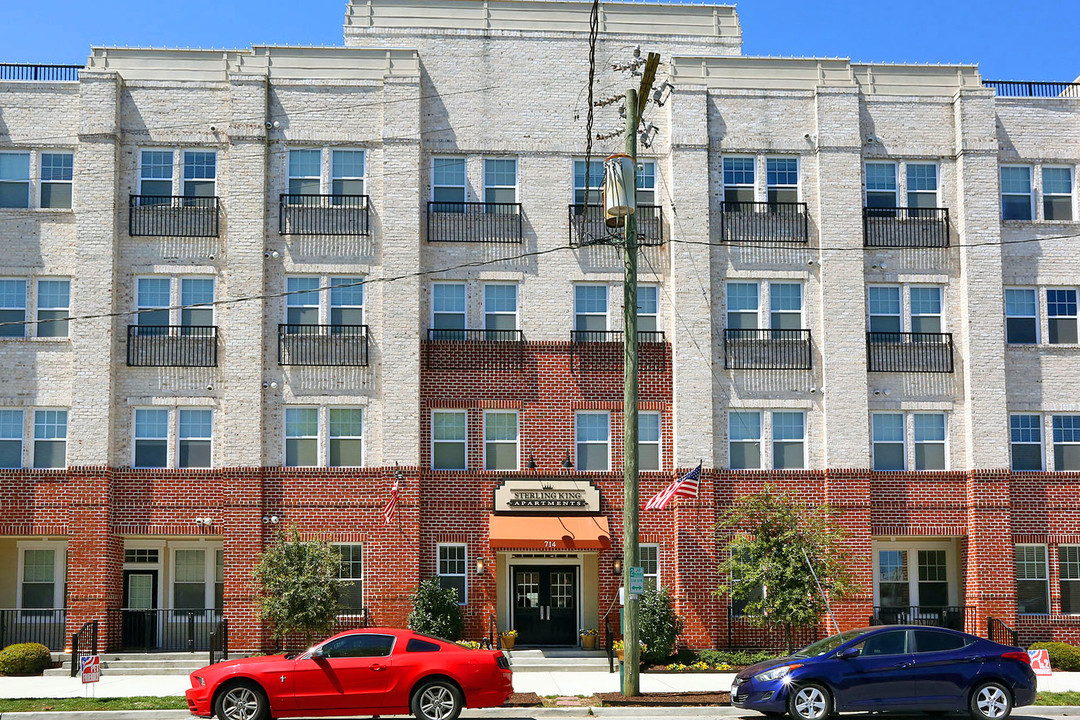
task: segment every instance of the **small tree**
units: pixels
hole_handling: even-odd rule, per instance
[[[329,633],[340,609],[337,580],[341,558],[337,551],[324,542],[302,540],[298,528],[294,525],[285,533],[279,534],[261,556],[254,571],[254,576],[260,587],[258,610],[260,618],[271,625],[273,637],[282,640],[289,634],[298,634],[306,645],[318,637]]]
[[[414,608],[407,618],[407,627],[413,631],[452,641],[460,640],[463,632],[464,624],[461,607],[458,603],[457,591],[453,588],[443,588],[435,578],[421,581],[410,598]]]
[[[645,643],[647,649],[642,654],[642,659],[653,664],[663,662],[675,652],[678,637],[683,628],[683,620],[675,613],[670,595],[665,588],[649,588],[641,597],[639,606],[640,640]]]
[[[761,491],[741,498],[723,515],[717,527],[722,534],[735,537],[728,543],[729,556],[719,568],[730,580],[730,584],[721,584],[717,594],[729,594],[733,603],[743,604],[748,621],[755,626],[783,628],[789,653],[794,650],[793,631],[795,627],[815,625],[828,610],[821,591],[834,598],[847,596],[854,587],[842,546],[844,535],[834,522],[835,510],[827,505],[812,506],[776,492],[767,484]]]

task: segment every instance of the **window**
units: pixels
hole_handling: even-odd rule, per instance
[[[24,411],[20,409],[0,409],[0,468],[7,469],[17,469],[23,466]]]
[[[214,608],[219,609],[223,609],[224,605],[224,553],[222,549],[214,550],[214,560],[215,564],[214,571]]]
[[[932,209],[937,207],[938,201],[937,197],[938,187],[938,168],[936,164],[928,163],[907,163],[906,168],[907,190],[907,207],[912,208]]]
[[[385,657],[391,654],[394,643],[394,637],[386,635],[364,634],[348,635],[329,642],[321,647],[325,658],[350,658]]]
[[[436,212],[464,212],[464,203],[466,196],[466,164],[464,158],[448,158],[434,157],[433,162],[432,200],[437,204],[431,209]]]
[[[1054,460],[1054,471],[1071,471],[1080,470],[1080,415],[1053,415],[1052,421]]]
[[[1007,344],[1033,344],[1038,342],[1038,331],[1037,298],[1035,290],[1031,288],[1005,289],[1006,340]]]
[[[333,150],[331,154],[331,194],[335,196],[356,195],[363,195],[365,188],[365,150]]]
[[[1043,458],[1041,420],[1040,415],[1022,414],[1012,414],[1010,418],[1011,448],[1011,463],[1013,471],[1041,471],[1043,467]]]
[[[185,198],[204,197],[214,197],[216,193],[216,152],[201,150],[186,150],[182,152],[183,164],[183,194]]]
[[[437,283],[432,286],[432,328],[437,331],[432,339],[439,340],[447,340],[464,339],[466,333],[453,331],[462,331],[467,328],[466,313],[466,286],[462,283]]]
[[[139,194],[144,197],[139,201],[143,204],[168,204],[173,193],[173,159],[174,155],[172,150],[149,150],[145,149],[140,151],[139,174]]]
[[[30,208],[30,152],[0,152],[0,208]]]
[[[946,452],[945,448],[946,432],[946,423],[944,413],[916,413],[912,415],[913,420],[915,463],[915,470],[946,470]]]
[[[762,413],[755,411],[730,411],[729,416],[729,467],[734,470],[745,469],[760,469],[762,465],[761,449],[762,445]]]
[[[1076,344],[1078,340],[1077,309],[1077,291],[1073,289],[1046,289],[1049,343],[1054,344]]]
[[[884,608],[906,608],[910,606],[910,586],[908,574],[908,550],[878,550],[878,592],[880,605]]]
[[[70,313],[70,280],[52,279],[38,279],[37,284],[37,337],[67,337],[69,333],[68,324],[68,317]]]
[[[72,208],[73,163],[73,154],[69,152],[43,152],[39,154],[40,194],[40,208]]]
[[[907,630],[895,630],[881,633],[870,637],[855,647],[861,647],[860,657],[871,657],[895,655],[902,655],[907,653]]]
[[[605,334],[608,329],[608,287],[604,285],[575,285],[574,329],[577,333],[577,340],[588,342],[601,342],[607,339]]]
[[[657,471],[661,469],[661,417],[659,412],[638,412],[638,462],[640,471]]]
[[[173,582],[173,609],[202,609],[206,607],[206,576],[206,551],[201,549],[176,549],[174,553]]]
[[[875,471],[900,471],[905,469],[904,417],[902,413],[874,413],[872,417],[873,447],[873,465]]]
[[[1001,166],[1000,171],[1002,214],[1002,220],[1032,220],[1032,188],[1031,167],[1023,166]]]
[[[285,409],[285,441],[286,445],[285,460],[285,465],[290,467],[303,466],[318,466],[318,408],[306,407],[299,408],[293,407]]]
[[[465,470],[467,454],[466,450],[467,426],[466,411],[434,411],[432,415],[432,468],[436,470]]]
[[[640,565],[643,569],[646,590],[653,590],[659,587],[660,572],[659,561],[659,546],[655,544],[643,544],[639,546],[639,559]]]
[[[56,549],[24,549],[23,554],[23,564],[22,589],[20,607],[27,609],[50,609],[56,607],[56,585],[57,581],[56,562]]]
[[[658,318],[658,286],[652,285],[639,285],[637,289],[637,329],[639,333],[655,333],[660,330]]]
[[[894,208],[898,207],[897,168],[896,163],[878,162],[869,162],[865,164],[866,188],[866,208]]]
[[[211,468],[212,432],[213,423],[212,418],[213,412],[209,409],[180,409],[178,413],[179,417],[179,445],[178,468]]]
[[[163,327],[169,325],[170,290],[171,282],[169,277],[145,277],[138,278],[136,283],[137,325],[144,327]]]
[[[364,287],[362,278],[352,277],[329,277],[329,284],[329,321],[330,325],[335,327],[364,325]]]
[[[902,320],[900,286],[869,286],[868,290],[869,298],[869,328],[871,333],[899,333],[903,332]]]
[[[766,587],[759,582],[755,583],[749,579],[740,577],[733,573],[730,578],[732,590],[741,585],[749,585],[749,591],[747,595],[739,599],[735,598],[733,592],[731,601],[730,610],[733,617],[744,617],[748,615],[747,608],[752,604],[763,600],[766,594]],[[746,555],[737,548],[733,554],[733,558]]]
[[[797,158],[766,158],[767,200],[770,205],[798,203],[799,198],[799,171]]]
[[[329,428],[329,467],[359,467],[363,465],[363,408],[329,408],[328,412]]]
[[[185,327],[201,327],[214,326],[214,279],[202,277],[180,278],[180,296],[182,309],[180,311],[180,326]]]
[[[1061,603],[1061,612],[1075,614],[1080,612],[1080,545],[1059,545],[1058,551]]]
[[[140,334],[164,333],[168,326],[178,325],[183,328],[207,327],[214,325],[214,277],[190,277],[172,278],[165,275],[136,278],[136,298],[137,324],[143,329]],[[173,282],[175,278],[179,289],[177,299],[180,309],[173,310]],[[182,334],[189,334],[186,329]]]
[[[340,560],[338,574],[338,598],[344,614],[349,614],[362,612],[364,607],[363,598],[363,545],[355,544],[333,546],[340,553]]]
[[[291,325],[319,325],[319,292],[320,282],[318,277],[288,277],[286,281],[286,289],[288,294],[286,298],[286,324]]]
[[[917,653],[940,652],[959,650],[968,644],[966,637],[936,630],[914,630],[915,649]]]
[[[770,329],[787,330],[797,330],[803,327],[802,316],[803,304],[802,285],[798,283],[780,283],[774,282],[769,284],[770,306]]]
[[[752,203],[756,200],[755,191],[755,167],[756,159],[752,157],[723,157],[723,166],[724,203]],[[737,210],[739,207],[735,207],[728,210]]]
[[[604,182],[604,166],[602,160],[590,160],[587,179],[584,160],[574,160],[574,203],[579,206],[584,205],[586,198],[586,189],[588,189],[588,204],[592,206],[603,205],[602,190]]]
[[[512,204],[517,202],[517,160],[513,158],[486,158],[484,162],[484,203]],[[513,208],[487,208],[487,212],[512,212]]]
[[[165,468],[168,464],[168,409],[135,409],[134,414],[134,467],[141,468]]]
[[[514,284],[485,284],[484,289],[484,326],[486,340],[512,340],[516,338],[516,331],[518,327],[518,286]]]
[[[948,588],[947,553],[943,550],[918,550],[918,590],[920,606],[924,608],[943,608],[949,605]]]
[[[67,426],[68,415],[67,410],[34,410],[34,433],[33,468],[46,469],[64,468],[66,464]]]
[[[655,163],[650,161],[645,162],[639,162],[636,174],[636,193],[635,197],[637,205],[655,205],[656,201],[655,180],[656,180]]]
[[[159,550],[151,548],[125,548],[124,553],[124,564],[157,564],[159,561]]]
[[[406,648],[406,652],[437,652],[440,650],[440,646],[434,643],[418,639],[419,638],[411,638],[408,642]]]
[[[516,470],[519,466],[519,414],[515,411],[484,411],[484,469],[489,470]]]
[[[440,544],[437,549],[438,555],[437,561],[438,565],[437,573],[440,586],[444,588],[452,588],[456,591],[459,604],[463,605],[467,604],[467,547],[463,544]]]
[[[773,468],[778,469],[803,469],[805,465],[805,412],[774,411],[772,415],[773,437],[772,449],[773,455]]]
[[[0,278],[0,337],[25,337],[25,331],[26,311],[27,280],[23,279],[11,278]]]
[[[757,329],[759,314],[759,287],[757,283],[729,282],[726,287],[727,309],[727,328],[732,329]]]
[[[322,153],[320,149],[290,149],[288,156],[288,191],[290,195],[316,195],[321,193],[321,161]]]
[[[1015,557],[1017,588],[1017,612],[1021,614],[1049,614],[1049,590],[1046,545],[1017,545],[1015,549]]]
[[[910,309],[911,317],[911,333],[937,334],[942,332],[942,293],[940,287],[913,286],[909,288]]]
[[[576,412],[575,417],[576,455],[575,468],[580,471],[608,471],[610,466],[610,415],[606,412]]]
[[[1073,220],[1073,204],[1072,193],[1073,187],[1072,169],[1067,167],[1042,167],[1043,220],[1060,220],[1069,221]]]

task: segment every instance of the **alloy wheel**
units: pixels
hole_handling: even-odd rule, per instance
[[[804,720],[819,720],[824,717],[827,705],[827,701],[824,695],[820,689],[816,687],[811,686],[798,689],[794,699],[794,707],[800,718]]]
[[[260,708],[260,700],[256,693],[250,688],[245,686],[240,686],[228,690],[222,700],[222,710],[226,720],[254,720],[258,715]]]
[[[980,712],[987,718],[999,718],[1003,717],[1007,714],[1009,707],[1009,701],[1003,690],[999,687],[995,685],[989,685],[980,689],[977,695],[976,704]]]
[[[453,716],[455,708],[455,699],[451,690],[443,685],[433,685],[423,690],[419,701],[419,705],[424,717],[430,720],[445,720]]]

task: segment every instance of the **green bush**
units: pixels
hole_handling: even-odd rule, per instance
[[[667,660],[675,650],[678,637],[683,628],[683,621],[674,611],[671,597],[666,589],[648,589],[641,597],[639,614],[640,622],[640,641],[646,644],[646,649],[642,654],[642,661],[649,663],[661,663]]]
[[[1080,647],[1061,642],[1038,642],[1029,646],[1031,650],[1046,649],[1049,655],[1050,663],[1053,669],[1061,671],[1080,671]]]
[[[51,667],[53,663],[50,651],[46,646],[36,643],[12,644],[0,651],[0,675],[40,675],[44,669]]]
[[[736,666],[745,666],[772,659],[777,657],[777,653],[766,651],[731,650],[703,649],[696,653],[696,659],[713,666],[725,664]]]
[[[414,608],[407,618],[407,625],[410,630],[450,641],[456,641],[461,639],[464,627],[461,607],[458,603],[457,592],[454,588],[444,588],[433,578],[421,582],[410,598]]]

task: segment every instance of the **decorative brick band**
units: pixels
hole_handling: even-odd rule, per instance
[[[871,524],[871,535],[876,536],[965,536],[969,533],[964,525],[883,525]]]

